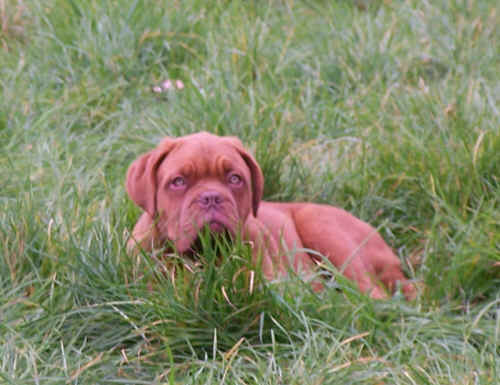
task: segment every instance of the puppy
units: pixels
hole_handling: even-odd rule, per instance
[[[190,253],[201,228],[208,227],[212,233],[226,233],[250,242],[253,246],[254,259],[261,262],[264,276],[270,280],[284,276],[290,267],[301,274],[311,274],[319,259],[316,253],[307,253],[311,249],[324,256],[347,277],[356,282],[360,290],[374,298],[385,298],[400,284],[404,294],[409,299],[415,298],[415,288],[404,276],[398,258],[373,227],[341,209],[328,205],[308,203],[283,203],[262,201],[264,178],[258,163],[236,137],[221,137],[203,132],[176,138],[166,138],[154,149],[135,160],[127,171],[126,188],[131,199],[144,210],[135,226],[127,247],[130,251],[139,247],[146,251],[162,246],[168,241],[180,255]],[[313,282],[315,290],[321,289],[321,283]]]

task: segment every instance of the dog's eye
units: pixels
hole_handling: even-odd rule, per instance
[[[179,177],[175,177],[170,183],[171,186],[175,188],[180,188],[185,186],[186,185],[186,181],[184,177],[178,176]]]
[[[236,185],[240,185],[242,183],[242,179],[239,175],[235,174],[231,174],[228,180],[230,184]]]

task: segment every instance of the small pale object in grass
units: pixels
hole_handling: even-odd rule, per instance
[[[153,86],[152,91],[155,93],[162,93],[172,89],[175,90],[175,89],[180,90],[184,89],[184,83],[180,80],[174,80],[168,79],[164,81],[159,85]]]
[[[172,88],[172,84],[171,80],[168,80],[164,81],[161,85],[161,86],[163,90],[163,91],[168,90]]]

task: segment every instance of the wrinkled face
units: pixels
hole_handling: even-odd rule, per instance
[[[128,170],[126,185],[130,197],[154,219],[161,238],[172,242],[177,251],[182,253],[190,250],[197,238],[201,228],[208,227],[212,233],[228,233],[235,236],[251,212],[256,215],[263,188],[263,178],[261,170],[255,160],[242,146],[240,141],[233,137],[220,137],[204,132],[178,138],[167,138],[155,149],[139,157]]]
[[[220,233],[226,231],[234,235],[250,213],[252,204],[251,191],[251,175],[247,165],[238,152],[232,146],[216,141],[185,141],[174,148],[163,161],[160,165],[157,172],[157,210],[160,217],[158,226],[161,233],[166,233],[169,240],[173,241],[178,251],[183,252],[187,251],[195,240],[200,229],[206,226],[214,233]]]

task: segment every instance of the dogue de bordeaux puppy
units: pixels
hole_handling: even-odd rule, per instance
[[[360,290],[375,298],[385,298],[400,284],[406,297],[410,299],[415,298],[415,288],[404,276],[398,258],[373,227],[341,209],[328,205],[309,203],[282,203],[262,201],[264,179],[262,171],[256,161],[236,137],[222,137],[203,132],[176,138],[166,138],[154,149],[135,160],[127,171],[126,188],[130,198],[145,211],[136,224],[128,244],[129,250],[139,247],[146,251],[163,246],[168,241],[180,255],[190,252],[201,228],[208,227],[214,233],[225,232],[249,242],[252,246],[255,259],[261,261],[264,276],[270,280],[284,276],[290,267],[301,274],[312,274],[319,256],[306,250],[314,250],[329,259],[344,275],[358,284]],[[318,290],[323,286],[313,280],[313,287]]]

